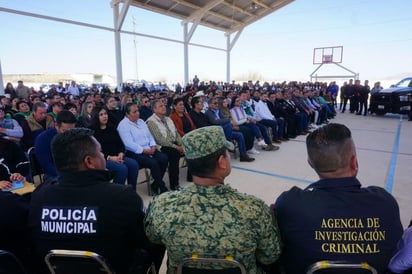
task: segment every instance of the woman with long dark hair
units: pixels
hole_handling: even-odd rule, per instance
[[[78,118],[78,122],[76,125],[76,127],[89,127],[91,122],[91,113],[94,107],[94,102],[90,101],[86,101],[84,102],[83,102],[80,114]]]
[[[177,98],[173,100],[173,109],[171,114],[170,117],[175,125],[178,132],[181,137],[185,136],[184,135],[192,130],[196,129],[196,127],[189,115],[185,110],[184,99],[180,97]],[[188,169],[187,174],[187,181],[192,182],[193,180],[192,176]]]
[[[108,115],[106,109],[100,106],[96,106],[92,111],[90,128],[94,130],[94,137],[98,140],[101,145],[102,152],[106,159],[106,168],[109,170],[114,172],[114,183],[119,184],[124,184],[126,179],[129,185],[131,185],[134,190],[136,188],[138,173],[138,163],[133,159],[124,156],[125,149],[124,145],[117,131],[116,127],[108,122]]]
[[[10,94],[10,98],[16,98],[17,96],[15,89],[13,86],[14,85],[10,82],[9,81],[6,85],[5,90],[4,88],[4,93],[6,94]]]
[[[185,110],[184,99],[180,97],[173,100],[173,109],[171,114],[170,117],[174,123],[179,134],[182,137],[188,132],[192,130],[196,129],[196,127],[189,115]]]

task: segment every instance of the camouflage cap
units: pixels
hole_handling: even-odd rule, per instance
[[[224,147],[230,150],[234,149],[233,143],[227,141],[223,130],[221,126],[209,126],[194,130],[184,135],[182,139],[183,148],[187,159],[195,159],[207,156],[219,150]]]

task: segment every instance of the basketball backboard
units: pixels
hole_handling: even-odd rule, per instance
[[[343,46],[335,46],[331,47],[324,47],[314,48],[313,55],[313,64],[328,64],[333,63],[337,64],[338,63],[342,63],[343,51]]]

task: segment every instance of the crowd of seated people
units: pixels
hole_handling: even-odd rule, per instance
[[[326,138],[331,134],[337,134],[343,138],[343,142],[350,148],[351,135],[341,128],[335,132],[324,133],[319,125],[326,124],[336,115],[335,106],[325,83],[315,83],[254,83],[250,81],[242,84],[205,82],[199,81],[196,86],[190,85],[181,89],[179,93],[167,90],[159,92],[139,91],[128,91],[104,93],[97,91],[75,95],[53,89],[50,94],[28,93],[27,98],[14,97],[1,100],[0,121],[2,112],[12,118],[13,130],[21,131],[21,137],[14,137],[7,128],[2,126],[2,138],[25,150],[39,142],[39,138],[53,131],[57,137],[73,128],[91,128],[92,132],[81,132],[90,144],[94,144],[104,156],[96,156],[93,151],[85,151],[81,169],[71,167],[69,170],[81,175],[84,170],[91,174],[93,169],[107,169],[115,174],[93,174],[93,178],[105,181],[112,180],[118,185],[129,184],[135,191],[139,167],[150,168],[155,181],[150,188],[155,195],[170,193],[171,200],[175,191],[186,191],[179,186],[179,159],[185,155],[182,138],[200,128],[216,126],[222,129],[226,142],[238,144],[241,162],[251,162],[256,159],[250,155],[279,150],[280,144],[300,135],[306,135],[314,131]],[[288,223],[287,217],[296,215],[294,207],[284,202],[287,195],[303,202],[304,195],[293,189],[279,197],[274,207],[275,215],[279,224],[281,240],[285,244],[280,256],[281,269],[289,273],[302,273],[299,265],[295,264],[299,237],[288,233],[297,223]],[[378,265],[380,274],[388,262],[400,237],[399,216],[395,214],[396,208],[391,197],[383,195],[383,199],[392,202],[396,225],[396,231],[379,241],[391,241],[379,245],[381,252]],[[332,231],[336,228],[336,221],[343,218],[324,218],[317,216],[321,223],[311,223],[307,220],[310,229],[302,231],[308,237]],[[31,225],[37,234],[37,247],[45,238],[39,231],[39,207],[50,208],[47,204],[41,205],[44,194],[39,194],[36,200],[36,212],[32,214]],[[357,172],[357,158],[341,156],[347,161],[348,167],[333,167],[335,173],[337,168],[345,169],[344,176],[355,177]],[[54,174],[53,182],[62,180],[79,196],[81,191],[67,181],[76,179],[67,174],[64,159],[60,159],[59,168],[66,172],[63,178]],[[311,165],[319,175],[321,184],[326,180],[333,182],[329,170],[321,170],[314,161],[322,159],[312,159]],[[226,175],[224,168],[228,163],[223,150],[221,155],[213,155],[220,159],[216,171]],[[52,199],[47,201],[57,208],[70,204],[74,209],[78,207],[78,203],[63,202]],[[60,117],[69,114],[71,127],[59,131],[62,126]],[[138,240],[144,242],[143,247],[156,253],[158,249],[148,244],[144,236]],[[356,178],[349,182],[341,179],[356,190],[359,186]],[[168,167],[169,189],[162,179]],[[386,225],[386,216],[381,216],[375,225]],[[53,151],[51,138],[47,142],[49,157]],[[322,247],[323,253],[333,253],[330,245]],[[129,202],[141,205],[140,199],[133,196]],[[22,218],[27,218],[28,204],[23,207]],[[186,179],[195,183],[189,167]],[[61,193],[65,187],[55,187],[51,192]],[[262,266],[266,273],[276,273],[274,269]],[[52,234],[47,241],[53,246],[56,239]],[[366,216],[359,217],[360,222],[371,222]],[[320,183],[315,183],[313,188],[324,191]],[[139,210],[139,225],[141,227],[143,210]],[[306,266],[314,259],[308,259],[302,263]],[[233,150],[232,145],[227,145],[228,152]],[[2,184],[5,189],[10,185],[6,182]],[[196,189],[200,192],[208,191],[204,184],[205,190]],[[48,193],[44,184],[42,192]],[[276,256],[264,263],[271,263]],[[117,257],[109,251],[108,256]],[[105,254],[104,247],[98,250]],[[134,254],[128,254],[131,261]],[[98,147],[93,140],[99,141]],[[115,188],[116,192],[124,188]],[[339,135],[339,130],[346,134]],[[39,254],[44,255],[43,248]],[[177,210],[172,214],[180,214]]]
[[[228,140],[236,144],[235,150],[239,150],[240,162],[252,162],[261,151],[275,151],[280,148],[279,144],[299,135],[305,135],[318,125],[326,123],[335,115],[334,106],[328,98],[326,84],[293,82],[273,84],[248,81],[243,84],[199,81],[196,86],[189,84],[176,92],[166,89],[159,91],[143,88],[137,89],[130,85],[125,85],[122,91],[109,92],[109,88],[105,87],[104,92],[94,87],[82,92],[74,80],[68,85],[53,85],[49,91],[16,92],[10,82],[7,86],[7,95],[1,98],[7,116],[12,117],[13,129],[6,129],[0,125],[0,131],[8,132],[5,137],[13,140],[26,151],[35,144],[38,136],[43,132],[55,126],[58,113],[65,109],[73,113],[76,119],[75,127],[92,127],[98,132],[101,126],[96,123],[92,124],[92,110],[97,107],[106,111],[108,118],[107,122],[108,128],[117,128],[120,122],[125,116],[125,107],[129,102],[138,105],[139,118],[146,122],[158,148],[168,156],[168,170],[170,189],[179,189],[178,159],[184,155],[178,140],[193,129],[210,125],[218,125],[222,127]],[[164,109],[155,113],[152,104],[158,100]],[[119,168],[125,169],[125,163],[120,156],[117,173],[125,174]],[[107,160],[110,166],[115,167],[113,161]],[[20,90],[25,90],[24,85],[19,83]],[[155,194],[160,192],[161,180]],[[188,173],[186,179],[191,182],[191,177]],[[164,142],[172,136],[175,140]],[[131,186],[135,186],[135,182],[130,182]],[[48,170],[47,165],[43,170]],[[179,104],[180,108],[173,104]]]
[[[33,146],[38,135],[54,125],[57,114],[63,109],[69,110],[77,117],[76,127],[90,127],[92,109],[97,106],[104,107],[108,115],[108,123],[116,127],[124,116],[124,106],[131,102],[136,103],[140,114],[139,118],[145,121],[153,116],[152,101],[161,99],[166,107],[166,117],[173,116],[174,108],[173,103],[175,99],[183,99],[183,110],[186,126],[192,122],[195,128],[203,126],[196,123],[197,118],[192,103],[194,98],[199,97],[197,104],[202,104],[201,113],[207,114],[208,124],[222,124],[228,140],[235,142],[238,146],[242,162],[253,161],[252,155],[258,154],[262,151],[276,151],[281,147],[278,145],[300,135],[305,135],[320,125],[327,123],[336,116],[336,99],[339,89],[335,82],[328,83],[314,82],[300,82],[264,83],[251,81],[240,83],[233,82],[229,83],[209,81],[202,81],[197,77],[196,84],[192,82],[183,87],[179,85],[175,92],[162,85],[136,87],[131,84],[125,84],[122,91],[111,91],[107,85],[100,89],[95,85],[82,91],[75,81],[65,84],[52,85],[51,89],[47,91],[36,91],[26,88],[22,82],[15,89],[10,82],[6,87],[6,96],[1,96],[1,102],[5,109],[7,115],[11,117],[15,127],[13,133],[9,130],[8,138],[14,139],[26,151]],[[180,120],[175,117],[174,124],[179,131],[179,136],[183,137]],[[209,106],[209,102],[213,103],[215,99],[218,104],[212,112],[213,106]],[[173,171],[173,186],[178,185]],[[185,133],[193,129],[186,127]],[[163,88],[157,90],[158,86]]]

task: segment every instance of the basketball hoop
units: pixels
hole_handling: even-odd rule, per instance
[[[323,55],[322,58],[322,63],[325,64],[332,63],[333,61],[333,55]]]
[[[336,46],[334,47],[328,47],[314,48],[313,55],[313,64],[333,64],[342,63],[343,50],[343,46]]]
[[[321,79],[350,78],[359,79],[359,74],[341,65],[342,61],[343,53],[343,46],[336,46],[332,47],[326,47],[314,48],[313,53],[313,64],[319,66],[310,74],[311,82],[315,78],[316,80]],[[334,65],[350,73],[350,75],[318,75],[317,73],[321,67],[326,64]]]

